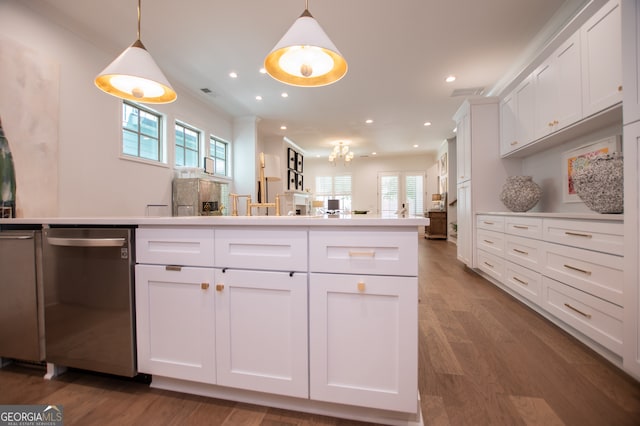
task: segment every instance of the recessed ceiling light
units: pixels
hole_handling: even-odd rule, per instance
[[[418,148],[420,146],[416,144],[413,145],[414,148]]]
[[[424,126],[431,126],[432,123],[430,122],[426,122],[425,121]]]
[[[229,77],[234,79],[238,77],[238,74],[235,72],[230,72],[229,75]]]
[[[453,129],[453,132],[456,133],[457,131],[457,127]]]
[[[254,98],[258,101],[261,101],[263,99],[262,96],[258,95]]]
[[[456,80],[456,77],[454,75],[450,75],[446,77],[445,81],[448,83],[450,83]]]
[[[286,130],[287,128],[287,126],[285,125],[283,125],[281,126],[280,127],[281,130]]]
[[[289,96],[288,93],[284,92],[281,94],[281,97],[286,98]]]
[[[260,68],[259,72],[262,74],[266,74],[267,72],[265,68],[263,67],[264,68]]]
[[[372,124],[373,122],[373,120],[372,119],[368,119],[364,122],[367,124]]]
[[[372,152],[372,155],[377,155],[377,152]]]

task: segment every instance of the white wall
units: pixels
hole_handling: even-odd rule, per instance
[[[143,215],[147,204],[171,204],[171,183],[173,172],[170,166],[152,165],[120,158],[121,130],[121,101],[98,90],[93,83],[95,76],[115,58],[112,53],[102,51],[92,44],[34,12],[20,2],[3,0],[0,4],[0,37],[17,42],[59,63],[59,132],[57,136],[59,156],[58,216],[112,216]],[[177,85],[173,85],[178,93],[178,100],[171,104],[152,107],[165,116],[170,130],[175,119],[182,120],[199,128],[207,139],[210,133],[228,141],[233,142],[233,120],[228,114],[204,103]],[[173,146],[173,131],[168,131],[166,136],[169,148]],[[168,165],[173,164],[173,153],[171,148],[167,152]],[[30,167],[29,163],[16,164],[16,169]],[[0,108],[10,108],[5,99]],[[22,198],[34,195],[22,193]]]
[[[368,210],[374,213],[377,209],[377,177],[379,172],[422,172],[426,175],[428,168],[432,166],[436,160],[434,155],[420,154],[421,155],[386,156],[376,157],[372,156],[366,157],[357,157],[346,167],[341,162],[334,166],[325,158],[313,158],[305,157],[304,164],[304,176],[305,186],[314,191],[315,181],[315,176],[333,176],[348,173],[352,174],[352,209],[357,210]],[[425,203],[430,202],[425,199]]]

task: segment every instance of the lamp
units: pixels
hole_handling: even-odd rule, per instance
[[[442,195],[438,193],[439,194],[432,194],[432,200],[434,207],[438,208],[440,210],[442,209],[441,204],[442,199]]]
[[[279,81],[294,86],[311,87],[329,85],[341,79],[347,73],[347,62],[308,10],[308,0],[306,0],[304,11],[266,57],[264,63],[265,69],[270,76]]]
[[[354,153],[349,150],[349,146],[340,141],[336,146],[335,144],[331,153],[328,158],[329,162],[332,162],[334,166],[336,163],[336,159],[342,158],[345,164],[350,163],[354,157]]]
[[[164,75],[142,43],[140,38],[141,1],[138,0],[137,40],[123,52],[94,79],[97,87],[107,93],[120,98],[139,102],[156,104],[173,102],[178,96]]]

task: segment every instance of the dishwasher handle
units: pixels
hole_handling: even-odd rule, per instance
[[[80,247],[123,247],[126,243],[127,238],[71,238],[51,237],[47,237],[48,243],[53,246]]]
[[[0,232],[0,240],[23,240],[34,239],[33,235],[2,235]]]

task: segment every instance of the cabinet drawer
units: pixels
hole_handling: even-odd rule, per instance
[[[526,237],[538,239],[542,239],[542,219],[540,218],[521,217],[513,216],[509,216],[505,218],[505,233]]]
[[[481,270],[500,282],[504,282],[504,266],[505,262],[504,259],[482,250],[477,250],[477,258],[478,260],[477,267]]]
[[[530,269],[528,269],[512,262],[506,261],[505,264],[505,271],[503,284],[538,305],[541,303],[542,285],[542,278],[541,274]]]
[[[384,231],[378,230],[374,233],[366,230],[358,231],[322,230],[324,231],[309,231],[309,253],[310,271],[315,272],[324,272],[381,275],[417,276],[418,252],[415,231]]]
[[[623,285],[623,257],[611,255],[549,243],[543,243],[542,256],[542,263],[544,267],[543,274],[600,298],[623,307],[622,289]]]
[[[543,277],[543,307],[549,312],[618,355],[622,355],[623,327],[622,318],[624,310],[620,307],[563,284],[547,277]]]
[[[278,229],[248,228],[230,228],[226,227],[215,230],[215,246],[216,266],[223,268],[255,269],[262,270],[307,271],[307,229],[284,228]]]
[[[476,227],[480,229],[484,229],[489,230],[500,232],[504,232],[504,217],[500,216],[482,215],[476,215]]]
[[[505,235],[505,259],[520,265],[534,269],[539,269],[542,241],[529,238],[525,238],[512,235]]]
[[[543,224],[543,240],[558,243],[613,254],[622,256],[624,254],[623,231],[623,222],[584,221],[553,219],[544,219]]]
[[[146,264],[178,265],[187,266],[214,266],[214,232],[212,228],[167,228],[143,227],[136,230],[136,262]]]
[[[476,241],[477,248],[501,257],[505,256],[504,255],[504,234],[499,232],[485,230],[483,229],[478,229],[476,233],[477,236]]]

